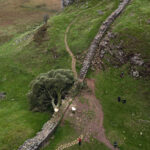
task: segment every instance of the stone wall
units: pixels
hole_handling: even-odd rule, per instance
[[[99,47],[99,44],[102,39],[109,28],[110,26],[114,21],[120,14],[125,8],[130,1],[131,0],[123,0],[120,4],[118,8],[107,18],[105,22],[103,22],[102,26],[100,28],[98,33],[92,42],[90,48],[89,46],[88,52],[84,60],[83,65],[80,72],[80,79],[82,79],[82,81],[85,77],[90,66],[96,51]]]
[[[69,106],[72,100],[73,99],[68,98],[67,100],[63,100],[62,106],[60,108],[59,112],[53,114],[52,118],[44,124],[42,130],[36,134],[36,136],[31,139],[26,140],[22,146],[20,146],[18,150],[38,150],[43,147],[47,144],[49,139],[53,134],[55,130],[59,124],[65,112]]]

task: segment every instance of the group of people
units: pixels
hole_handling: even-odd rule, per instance
[[[121,100],[121,99],[121,97],[118,97],[118,102],[119,102],[123,101],[122,102],[124,105],[126,103],[126,99]]]

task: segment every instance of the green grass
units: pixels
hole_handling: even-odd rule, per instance
[[[72,126],[69,122],[64,122],[63,126],[59,126],[55,132],[53,139],[50,139],[50,144],[46,147],[42,149],[45,150],[56,150],[56,148],[57,148],[61,145],[69,143],[73,141],[79,137],[79,135]],[[78,144],[73,146],[69,148],[66,149],[71,150],[98,150],[100,149],[105,150],[109,150],[106,146],[96,140],[92,138],[91,137],[90,142],[82,142],[82,144],[80,148]]]
[[[1,70],[0,79],[0,91],[4,91],[7,93],[7,97],[4,101],[0,101],[0,147],[4,150],[14,150],[23,143],[26,139],[34,136],[36,132],[40,130],[43,124],[50,118],[50,114],[44,113],[34,113],[29,111],[29,105],[27,97],[27,93],[29,90],[29,85],[32,80],[40,73],[46,72],[51,69],[64,68],[70,68],[71,64],[71,60],[69,56],[66,52],[64,47],[63,38],[61,42],[62,45],[58,53],[59,55],[57,59],[54,59],[52,55],[50,50],[48,49],[49,41],[46,41],[40,46],[33,42],[32,42],[24,47],[24,41],[17,45],[14,45],[14,38],[13,40],[5,44],[0,47],[0,72]],[[56,35],[53,32],[53,28],[49,28],[49,33],[52,35]],[[54,17],[51,22],[55,21],[54,26],[58,23],[57,18]],[[63,31],[60,35],[55,38],[61,39],[64,35]]]
[[[123,47],[125,47],[127,53],[141,53],[144,59],[149,59],[150,53],[150,42],[149,38],[150,34],[150,24],[148,24],[148,20],[150,20],[149,15],[150,17],[150,1],[148,0],[133,0],[127,8],[123,15],[116,20],[113,26],[112,31],[118,33],[119,35],[117,39],[115,39],[116,44],[117,43],[122,40],[124,41]]]
[[[122,150],[128,149],[137,150],[139,149],[148,150],[150,146],[150,143],[148,142],[150,137],[149,122],[140,122],[140,120],[149,120],[149,116],[150,112],[149,107],[149,101],[150,97],[149,93],[150,87],[149,89],[150,82],[143,79],[136,80],[131,77],[128,73],[126,70],[127,66],[123,66],[123,67],[118,69],[110,68],[103,72],[102,72],[96,76],[96,95],[101,101],[102,107],[103,105],[104,117],[104,126],[106,130],[107,136],[113,144],[114,141],[118,141],[119,144]],[[124,104],[121,101],[120,104],[117,100],[118,95],[122,99],[126,99],[128,103]],[[120,78],[120,74],[122,71],[126,71],[125,73],[125,77],[124,78]],[[142,134],[144,135],[140,135],[140,132],[144,133]]]
[[[86,10],[87,8],[81,7],[84,5],[80,4],[77,10],[77,6],[73,5],[65,9],[64,12],[52,17],[48,22],[49,26],[47,33],[49,40],[47,41],[43,41],[41,45],[31,41],[28,45],[28,40],[22,40],[19,44],[15,44],[16,39],[22,39],[22,37],[30,31],[21,35],[17,34],[9,41],[0,46],[0,72],[1,70],[0,79],[0,91],[4,91],[7,93],[7,97],[4,101],[0,101],[0,145],[1,149],[6,150],[14,150],[18,148],[25,140],[34,136],[36,132],[40,130],[43,124],[50,118],[50,114],[46,113],[34,113],[29,111],[29,103],[27,97],[27,92],[29,91],[29,87],[30,83],[35,77],[41,73],[49,71],[51,69],[66,68],[71,69],[71,59],[65,49],[64,41],[64,37],[65,31],[67,27],[74,18],[81,12]],[[97,0],[89,2],[89,6],[93,7],[97,2]],[[57,58],[54,58],[53,51],[57,54]],[[93,17],[95,14],[93,12]],[[87,11],[89,14],[91,13]],[[92,40],[92,38],[89,39]]]
[[[137,150],[140,149],[148,150],[150,146],[148,141],[150,137],[149,122],[149,103],[150,97],[149,93],[150,89],[150,84],[149,80],[143,78],[138,80],[133,79],[128,72],[129,68],[128,64],[118,69],[114,69],[111,64],[106,71],[102,72],[97,76],[90,70],[87,76],[92,78],[96,76],[97,88],[97,97],[101,100],[105,117],[104,124],[106,131],[107,135],[111,142],[118,141],[119,145],[120,145],[122,150],[129,149]],[[150,42],[149,38],[150,30],[150,24],[147,23],[149,19],[150,9],[150,1],[146,0],[142,1],[136,0],[132,1],[123,13],[114,23],[111,30],[118,33],[119,36],[111,42],[118,43],[122,40],[124,41],[123,46],[126,53],[141,53],[144,60],[148,61],[150,57]],[[91,8],[90,14],[85,13],[79,17],[74,25],[72,25],[68,38],[69,44],[72,50],[76,55],[81,53],[88,48],[90,42],[90,38],[92,39],[95,34],[98,27],[96,21],[100,23],[102,19],[96,20],[97,17],[96,12],[94,16],[90,15],[95,12],[96,8],[93,8],[93,11]],[[120,96],[124,99],[127,99],[127,104],[117,103],[117,97]],[[126,74],[124,79],[120,79],[120,74],[122,71],[127,73]],[[94,26],[91,25],[92,20],[94,20]],[[92,33],[88,32],[88,28],[90,28]],[[139,135],[141,131],[144,135]],[[146,121],[139,122],[139,120],[144,120]],[[102,10],[105,10],[102,5]],[[82,20],[83,24],[80,25]],[[78,64],[78,69],[80,68]]]
[[[26,95],[29,90],[29,84],[36,76],[51,69],[66,68],[71,69],[71,59],[65,49],[64,40],[65,31],[68,25],[76,18],[76,22],[71,27],[68,37],[69,46],[75,55],[80,54],[88,48],[98,30],[100,25],[105,19],[117,6],[119,1],[117,0],[112,1],[110,0],[93,0],[88,2],[88,9],[85,4],[73,5],[67,8],[61,13],[56,16],[51,17],[48,23],[49,27],[47,32],[49,39],[48,41],[43,41],[41,46],[34,42],[26,44],[27,41],[22,41],[19,45],[14,44],[15,38],[21,38],[23,35],[14,35],[14,38],[8,42],[0,46],[0,91],[4,91],[7,92],[7,97],[4,101],[0,101],[0,149],[5,150],[15,150],[27,139],[34,136],[41,128],[44,123],[49,119],[51,115],[47,113],[34,113],[29,111],[29,103]],[[96,93],[102,104],[105,118],[104,119],[104,127],[105,125],[107,135],[111,142],[115,140],[119,142],[122,150],[132,149],[133,150],[146,150],[150,147],[148,139],[150,138],[149,123],[145,122],[139,123],[138,120],[149,120],[149,115],[150,113],[148,108],[149,104],[149,81],[143,79],[135,80],[128,75],[128,65],[126,65],[121,68],[115,70],[112,66],[97,76],[91,71],[88,72],[88,77],[95,77],[96,79],[97,88]],[[150,12],[148,0],[134,0],[131,3],[120,17],[115,22],[112,27],[113,32],[118,32],[120,36],[114,40],[116,43],[123,39],[125,50],[130,53],[133,52],[140,52],[145,60],[149,59],[150,45],[149,40],[150,26],[147,22]],[[55,137],[46,149],[54,149],[61,144],[72,141],[79,136],[68,122],[56,130],[54,137]],[[89,150],[93,149],[96,150],[101,149],[105,150],[107,148],[104,145],[95,140],[88,143],[84,143],[80,149]],[[117,97],[120,96],[127,99],[127,104],[117,103]],[[125,78],[121,79],[119,77],[121,71],[126,71]],[[104,11],[104,15],[100,16],[98,14],[98,10]],[[77,145],[69,149],[71,150],[78,149],[78,145]],[[54,58],[53,51],[57,54],[57,58]],[[77,63],[77,69],[80,70],[80,65]],[[141,131],[144,135],[139,135]]]
[[[117,7],[118,1],[119,0],[113,1],[101,1],[96,0],[92,1],[89,1],[89,8],[86,8],[84,4],[80,6],[79,4],[78,9],[77,9],[75,5],[73,5],[68,8],[62,13],[54,18],[54,21],[50,20],[50,26],[49,30],[50,38],[49,49],[54,48],[60,55],[64,51],[65,47],[64,46],[64,34],[67,27],[71,22],[75,20],[75,23],[72,25],[70,30],[68,34],[68,42],[71,49],[75,55],[80,54],[88,47],[93,39],[93,38],[98,31],[100,25],[113,10]],[[43,150],[54,149],[55,149],[60,145],[64,143],[71,142],[73,138],[78,138],[77,137],[74,130],[74,133],[72,128],[71,132],[70,129],[67,124],[63,126],[58,128],[58,130],[56,131],[54,140],[50,140],[50,144]],[[101,149],[108,149],[107,147],[95,140],[88,143],[83,143],[82,147],[80,148],[79,149],[89,150],[94,149],[96,150]],[[103,10],[105,15],[101,16],[100,16],[97,11],[99,10]],[[92,111],[87,114],[90,118],[94,115]],[[70,150],[78,149],[78,144],[77,146],[70,148]],[[77,64],[77,69],[80,69],[79,64]],[[68,54],[64,55],[62,56],[64,57]],[[81,100],[82,102],[86,100]],[[59,42],[55,42],[58,41],[59,39]],[[58,33],[59,30],[59,35]]]
[[[150,93],[149,95],[150,87],[150,80],[147,78],[135,79],[130,76],[129,71],[129,64],[125,64],[120,68],[115,69],[112,65],[107,65],[108,67],[105,71],[101,72],[97,75],[89,73],[89,77],[96,77],[96,95],[101,101],[103,107],[104,115],[104,126],[106,130],[107,136],[111,142],[118,141],[121,150],[131,149],[134,150],[140,150],[138,149],[148,150],[150,146],[149,142],[150,136],[150,131],[149,127],[150,119],[149,117],[150,113],[149,107]],[[133,0],[130,4],[126,9],[122,15],[115,21],[111,30],[119,34],[116,38],[111,41],[116,44],[123,40],[123,49],[127,54],[136,53],[141,53],[143,59],[147,62],[150,58],[150,43],[149,39],[150,29],[150,25],[146,22],[149,20],[150,8],[150,1],[146,0],[141,1],[139,0]],[[117,97],[121,95],[121,98],[127,100],[127,104],[117,103]],[[125,76],[122,80],[120,77],[120,72],[125,72]],[[144,134],[139,135],[141,131]]]
[[[100,0],[102,1],[97,2],[97,4],[93,6],[82,12],[83,13],[79,15],[74,19],[76,20],[74,24],[71,27],[70,31],[68,35],[68,41],[70,48],[73,52],[75,55],[80,54],[88,49],[88,48],[91,43],[91,42],[97,33],[102,23],[111,13],[114,9],[116,9],[118,2],[117,0],[116,1],[112,1],[106,0],[108,1],[104,1]],[[102,15],[101,16],[98,12],[99,10],[103,11],[104,14]]]
[[[93,1],[89,1],[88,5],[89,7],[81,12],[80,13],[78,16],[73,19],[75,20],[69,31],[68,36],[68,43],[70,48],[75,55],[80,55],[87,50],[98,31],[100,27],[100,26],[103,22],[112,12],[114,10],[118,7],[119,1],[117,0],[111,1],[109,0],[105,1],[101,0],[99,1],[95,0]],[[77,60],[77,69],[78,73],[81,68],[81,65]],[[101,16],[98,12],[99,10],[103,11],[104,14],[102,15]],[[86,6],[85,4],[84,7]]]
[[[29,111],[29,106],[27,98],[27,93],[29,89],[29,85],[32,79],[34,79],[36,75],[36,71],[32,72],[27,68],[22,65],[17,58],[17,54],[15,54],[15,49],[14,50],[13,48],[14,54],[10,53],[10,55],[2,56],[1,55],[0,62],[0,72],[1,70],[0,79],[0,91],[4,91],[7,93],[7,97],[4,101],[0,101],[0,146],[2,150],[7,150],[11,149],[14,150],[20,145],[28,138],[33,136],[36,132],[40,130],[42,126],[50,117],[50,115],[46,113],[34,113]],[[25,54],[23,59],[26,60],[26,56]],[[11,50],[11,46],[7,48]],[[38,66],[36,66],[37,71],[38,70]]]
[[[50,114],[46,113],[34,113],[29,111],[29,105],[27,97],[27,93],[29,90],[29,85],[32,80],[40,73],[46,72],[51,69],[64,68],[70,68],[71,64],[71,60],[68,54],[66,53],[65,48],[63,41],[65,27],[60,24],[59,20],[62,16],[56,16],[51,19],[51,27],[48,32],[53,38],[49,41],[43,41],[42,45],[38,45],[32,41],[28,46],[23,44],[27,41],[22,41],[19,45],[14,44],[15,38],[21,38],[23,35],[16,35],[12,40],[7,43],[4,43],[0,48],[0,91],[4,91],[7,93],[7,97],[4,101],[0,101],[0,149],[5,150],[16,150],[25,140],[34,136],[36,132],[40,130],[43,124],[50,118]],[[51,43],[56,44],[56,46],[60,47],[58,54],[59,55],[57,59],[53,57],[49,46]],[[54,36],[58,30],[64,30],[58,36],[54,37]],[[61,20],[64,25],[63,20],[65,17]],[[66,24],[67,27],[67,21]],[[55,28],[55,30],[52,29]]]
[[[64,144],[68,143],[75,140],[75,139],[79,137],[78,133],[76,132],[69,122],[65,121],[63,126],[60,126],[57,128],[53,137],[53,139],[50,139],[50,143],[47,147],[43,148],[43,150],[47,150],[51,149],[49,150],[54,150],[61,145]]]

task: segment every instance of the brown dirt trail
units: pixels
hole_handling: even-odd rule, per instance
[[[105,134],[105,130],[103,126],[104,115],[102,109],[102,107],[95,95],[95,84],[94,80],[90,79],[86,79],[87,84],[91,92],[87,91],[82,92],[81,94],[83,98],[87,100],[87,104],[84,103],[84,104],[80,102],[79,97],[76,98],[70,106],[70,107],[65,114],[64,119],[62,120],[67,120],[71,121],[73,125],[80,133],[84,135],[84,140],[87,141],[89,140],[90,136],[92,136],[96,138],[98,140],[103,143],[109,148],[112,150],[119,150],[114,148],[113,146],[107,138]],[[74,19],[69,25],[66,30],[64,40],[67,52],[68,52],[72,59],[72,70],[76,79],[77,79],[76,62],[75,56],[74,55],[70,49],[68,44],[67,41],[67,35],[69,31],[71,26],[75,21]],[[74,114],[71,113],[71,108],[72,106],[76,106],[77,110],[78,111]],[[89,111],[90,112],[95,115],[93,115],[92,118],[88,116]]]
[[[69,31],[71,26],[74,22],[75,21],[71,22],[67,28],[65,33],[65,37],[64,40],[66,49],[70,56],[71,56],[72,60],[72,70],[74,74],[74,76],[77,80],[77,76],[76,65],[76,60],[74,55],[70,49],[67,41],[67,35]]]

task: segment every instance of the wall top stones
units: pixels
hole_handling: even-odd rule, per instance
[[[18,150],[38,150],[43,147],[47,144],[49,139],[53,134],[53,133],[59,124],[65,112],[69,106],[72,100],[71,98],[66,99],[68,100],[63,100],[62,104],[60,108],[59,112],[53,114],[52,118],[44,124],[42,130],[36,134],[36,136],[31,139],[26,140],[23,145],[20,146]]]

